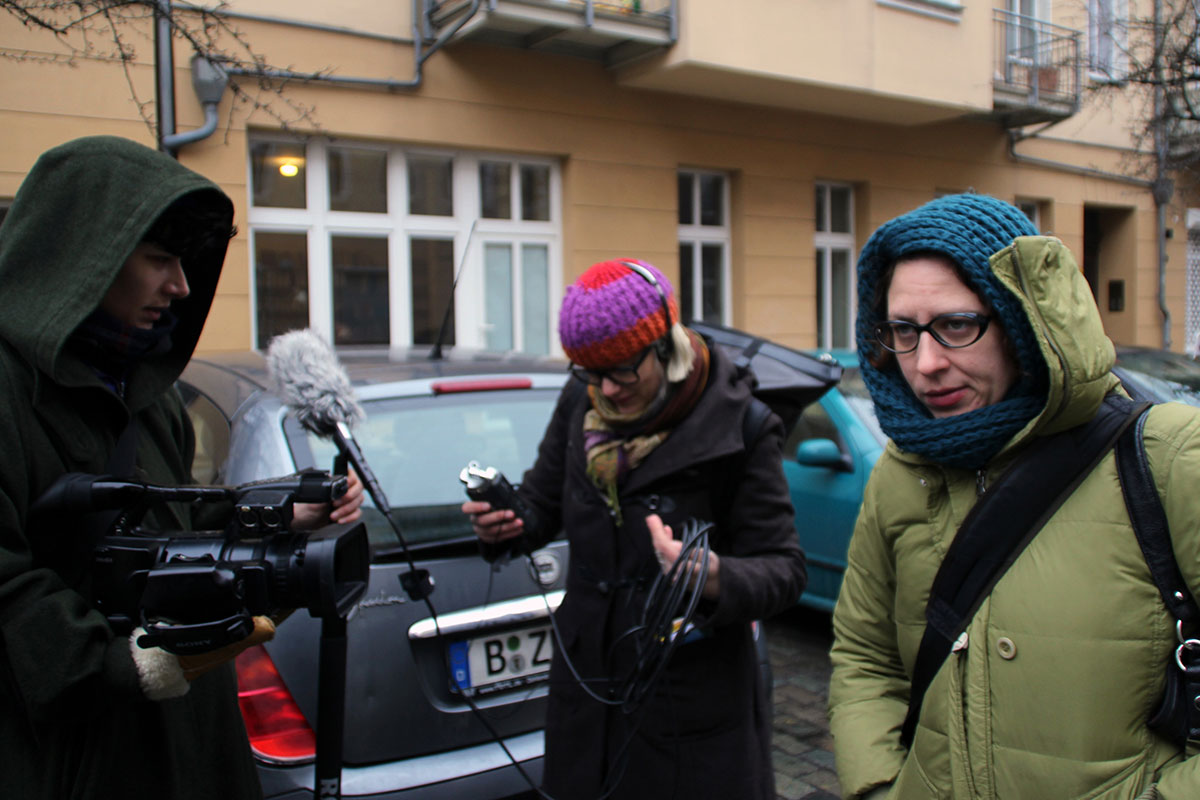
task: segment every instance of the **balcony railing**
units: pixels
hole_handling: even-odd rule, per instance
[[[1016,126],[1067,118],[1078,110],[1082,70],[1079,44],[1080,32],[1031,17],[1000,9],[994,9],[994,111],[1007,125]]]
[[[677,39],[679,0],[425,0],[425,34],[432,39],[450,30],[450,40],[472,39],[500,45],[539,50],[600,60],[609,65],[616,65],[670,47]]]

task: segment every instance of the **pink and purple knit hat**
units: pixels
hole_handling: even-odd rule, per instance
[[[586,368],[606,368],[628,361],[668,333],[670,327],[664,315],[662,301],[657,288],[626,263],[634,263],[652,274],[666,293],[671,325],[678,321],[679,315],[674,289],[662,273],[646,261],[622,259],[597,263],[587,269],[566,291],[559,318],[559,334],[564,351],[572,362]]]

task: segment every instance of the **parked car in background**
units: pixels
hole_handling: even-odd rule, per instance
[[[876,419],[870,397],[862,380],[855,351],[833,351],[829,355],[845,367],[840,384],[804,411],[784,446],[784,469],[796,510],[797,533],[808,558],[809,584],[799,604],[823,610],[832,611],[846,565],[846,555],[867,478],[886,441]],[[1155,402],[1177,401],[1200,407],[1200,362],[1186,355],[1148,348],[1118,347],[1114,371],[1132,396]]]
[[[867,478],[882,450],[886,439],[877,423],[872,402],[861,376],[855,351],[840,350],[824,354],[844,367],[839,384],[804,410],[784,444],[784,470],[795,508],[797,532],[808,561],[808,585],[799,602],[808,607],[831,611],[836,600],[845,568],[847,547],[857,516]]]
[[[492,567],[482,560],[469,522],[459,509],[466,496],[458,474],[471,461],[497,468],[515,482],[531,464],[567,373],[562,362],[534,358],[467,356],[458,351],[438,361],[418,352],[341,357],[367,416],[355,429],[356,438],[382,487],[417,566],[433,575],[435,620],[425,603],[410,600],[398,579],[410,566],[394,531],[367,498],[363,511],[371,549],[370,584],[349,618],[342,797],[401,798],[500,798],[528,792],[530,787],[495,738],[499,736],[535,782],[540,780],[547,670],[553,646],[547,618],[562,596],[568,556],[565,541],[554,541],[536,554],[537,576],[525,558]],[[197,432],[196,478],[203,483],[238,484],[312,467],[331,469],[335,446],[303,429],[271,390],[263,356],[249,353],[193,359],[179,384]],[[246,652],[237,661],[242,708],[266,798],[313,798],[315,738],[321,622],[301,610],[285,619],[272,642]]]
[[[1200,407],[1200,362],[1189,356],[1174,352],[1154,349],[1119,346],[1117,350],[1117,360],[1114,371],[1121,379],[1127,391],[1136,398],[1140,397],[1155,402],[1174,401]]]

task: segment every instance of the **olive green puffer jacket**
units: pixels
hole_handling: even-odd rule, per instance
[[[930,586],[956,530],[977,498],[977,481],[994,481],[1032,439],[1087,422],[1118,381],[1110,371],[1115,359],[1087,285],[1069,251],[1056,238],[1024,237],[991,258],[992,269],[1022,300],[1050,369],[1048,404],[981,473],[947,468],[889,446],[873,471],[850,547],[849,564],[835,613],[830,713],[838,771],[845,797],[854,799],[891,783],[886,798],[1119,799],[1157,796],[1171,800],[1200,797],[1200,763],[1149,731],[1144,722],[1161,697],[1167,660],[1172,654],[1175,633],[1128,521],[1111,452],[1045,525],[996,586],[967,629],[967,647],[949,656],[928,689],[910,753],[899,742]],[[1172,403],[1153,408],[1146,426],[1145,447],[1169,520],[1177,560],[1195,595],[1200,596],[1200,410]]]

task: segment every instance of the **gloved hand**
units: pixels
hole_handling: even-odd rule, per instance
[[[143,648],[137,644],[137,638],[146,632],[141,628],[136,628],[130,637],[130,647],[142,690],[148,699],[161,700],[179,697],[187,692],[191,681],[219,666],[232,660],[244,650],[272,639],[275,632],[275,622],[267,616],[255,616],[254,629],[247,637],[213,651],[191,655],[177,655],[157,647]]]
[[[243,639],[212,651],[191,655],[176,655],[184,677],[189,682],[219,666],[234,659],[244,650],[272,639],[276,629],[274,621],[266,616],[254,616],[254,630]]]

